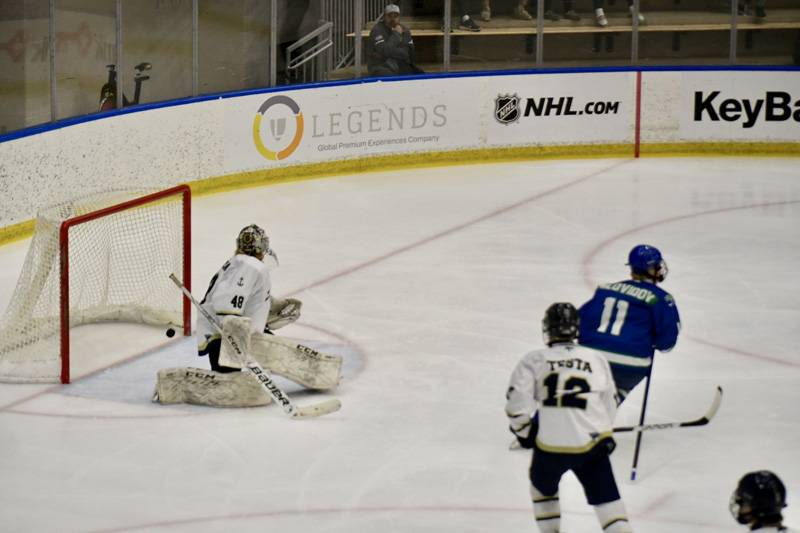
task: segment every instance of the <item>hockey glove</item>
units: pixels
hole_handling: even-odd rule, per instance
[[[611,437],[606,437],[601,440],[594,448],[600,451],[598,452],[605,455],[611,455],[616,448],[616,444],[615,440]]]
[[[514,434],[522,448],[528,449],[532,449],[535,444],[536,437],[538,433],[538,414],[532,418],[528,415],[517,415],[510,418],[510,422],[509,430]]]
[[[276,330],[294,322],[300,317],[302,304],[302,301],[292,298],[287,298],[284,300],[275,298],[267,322],[267,328],[270,330]]]

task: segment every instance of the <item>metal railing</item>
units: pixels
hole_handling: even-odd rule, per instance
[[[322,19],[333,22],[333,52],[334,64],[336,69],[354,65],[354,40],[346,34],[360,31],[367,22],[374,21],[382,14],[388,0],[359,0],[363,4],[362,11],[363,15],[360,25],[356,28],[356,5],[358,0],[322,0]]]
[[[330,53],[323,54],[333,47],[332,32],[333,22],[324,22],[321,26],[296,41],[286,49],[286,75],[289,83],[306,83],[326,80],[332,66],[332,58]]]

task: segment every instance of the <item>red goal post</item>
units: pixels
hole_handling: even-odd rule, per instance
[[[191,190],[187,184],[159,191],[111,191],[79,197],[45,208],[37,215],[36,226],[20,277],[6,313],[0,320],[0,381],[27,382],[70,381],[70,329],[79,325],[107,321],[143,323],[151,325],[183,327],[184,335],[189,335],[191,328],[191,305],[171,284],[169,273],[180,274],[188,287],[191,279]]]
[[[141,197],[90,213],[68,219],[61,223],[59,238],[61,290],[60,295],[61,367],[61,381],[64,385],[70,382],[70,350],[69,263],[69,233],[71,228],[95,220],[127,210],[134,209],[175,196],[182,196],[182,215],[183,267],[182,276],[186,287],[191,291],[191,188],[187,185],[180,185],[175,187]],[[183,333],[187,337],[191,332],[191,311],[190,304],[186,298],[182,298]]]

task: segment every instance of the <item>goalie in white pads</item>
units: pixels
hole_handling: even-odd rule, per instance
[[[269,270],[262,260],[268,256],[277,263],[277,257],[269,246],[269,239],[258,225],[251,225],[242,229],[236,240],[236,252],[212,278],[201,305],[211,314],[215,314],[221,319],[225,336],[231,335],[243,352],[264,368],[310,388],[322,390],[336,387],[339,383],[342,361],[340,356],[321,353],[290,339],[273,335],[272,331],[299,319],[302,303],[295,299],[272,298]],[[218,331],[201,315],[197,326],[198,354],[209,358],[211,371],[193,368],[160,369],[154,400],[163,403],[191,403],[219,406],[254,406],[269,403],[270,398],[258,383],[240,369],[244,364],[222,339]]]
[[[531,493],[535,518],[541,533],[558,533],[560,529],[559,483],[564,473],[571,469],[583,486],[589,504],[594,507],[604,533],[630,533],[630,527],[614,476],[609,457],[615,446],[612,436],[612,424],[617,408],[617,392],[607,360],[599,352],[576,345],[579,323],[578,312],[571,303],[555,303],[548,308],[543,320],[543,336],[548,348],[530,352],[523,357],[512,373],[507,394],[506,413],[510,421],[510,428],[523,448],[534,448],[530,467]]]

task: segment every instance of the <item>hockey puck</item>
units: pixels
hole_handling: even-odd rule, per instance
[[[166,330],[166,336],[170,338],[171,338],[176,334],[175,329],[171,328],[170,328]]]

